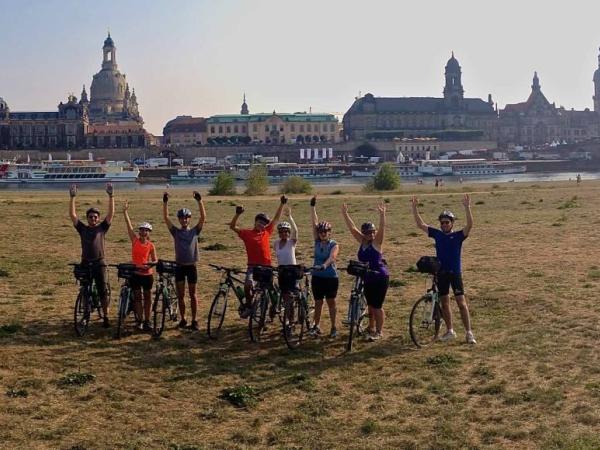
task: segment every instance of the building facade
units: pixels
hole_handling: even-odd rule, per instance
[[[410,138],[420,138],[431,137],[447,140],[492,140],[496,138],[497,116],[491,96],[489,94],[487,102],[478,98],[465,98],[462,82],[462,70],[453,53],[445,67],[445,84],[442,98],[426,97],[376,97],[369,93],[357,99],[343,117],[343,133],[346,140]]]
[[[181,146],[186,146],[203,145],[207,143],[207,127],[206,118],[186,116],[178,116],[166,124],[163,130],[164,142],[166,145]]]
[[[434,138],[417,138],[413,139],[405,138],[400,139],[395,139],[395,144],[396,158],[397,162],[403,162],[407,160],[414,160],[437,159],[440,154],[439,142]]]

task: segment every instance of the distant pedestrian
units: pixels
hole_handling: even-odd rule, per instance
[[[439,186],[439,181],[437,177],[435,180],[435,186],[436,190],[437,190]]]
[[[581,181],[581,175],[579,174],[578,173],[576,179],[577,185],[580,185]]]

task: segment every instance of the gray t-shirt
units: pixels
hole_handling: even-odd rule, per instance
[[[90,262],[102,260],[105,255],[105,235],[111,225],[105,219],[96,226],[92,227],[86,225],[79,219],[75,227],[79,234],[81,239],[82,255],[82,262]]]
[[[195,264],[198,260],[198,241],[199,231],[196,226],[188,229],[183,229],[173,226],[169,230],[174,239],[175,247],[175,261],[179,264],[186,265]]]

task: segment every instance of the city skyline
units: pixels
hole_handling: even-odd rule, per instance
[[[523,5],[511,0],[499,5],[481,5],[467,0],[454,2],[452,9],[442,2],[433,2],[437,7],[377,1],[364,8],[359,2],[304,2],[300,5],[289,2],[287,11],[274,1],[178,2],[175,8],[167,2],[105,2],[101,7],[90,1],[12,2],[1,0],[5,63],[0,75],[0,94],[14,111],[51,110],[71,92],[78,96],[83,84],[89,90],[92,77],[100,68],[103,42],[109,28],[119,52],[119,68],[136,89],[146,129],[159,136],[166,122],[178,115],[208,116],[238,112],[245,91],[251,113],[308,111],[344,114],[360,91],[382,97],[439,96],[443,87],[443,67],[453,50],[462,67],[465,96],[487,98],[489,92],[500,107],[525,100],[529,94],[534,71],[538,72],[542,89],[550,101],[569,109],[593,108],[593,72],[597,68],[600,33],[594,31],[594,21],[600,11],[600,6],[584,5],[578,8],[533,2]],[[576,17],[578,26],[569,25]]]

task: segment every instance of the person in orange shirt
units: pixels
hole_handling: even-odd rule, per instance
[[[253,281],[253,268],[256,266],[271,266],[272,262],[271,257],[271,251],[270,238],[275,225],[279,220],[284,206],[287,202],[287,197],[283,194],[280,198],[280,204],[272,220],[264,213],[260,213],[255,216],[254,227],[251,229],[240,229],[237,225],[238,218],[244,211],[243,206],[237,206],[235,215],[230,223],[230,229],[236,232],[245,245],[247,256],[247,270],[244,287],[246,303],[240,309],[240,317],[247,318],[251,311],[251,304]]]
[[[148,262],[157,262],[157,257],[154,244],[150,240],[150,233],[152,230],[152,225],[147,222],[141,223],[138,227],[138,236],[134,232],[131,221],[128,214],[128,201],[126,200],[123,207],[123,212],[127,228],[128,234],[132,244],[132,261],[139,269],[130,281],[130,285],[134,292],[134,306],[137,317],[143,317],[143,322],[137,323],[137,328],[146,332],[151,332],[152,328],[149,321],[151,306],[151,291],[153,283],[153,270],[145,266]],[[143,309],[142,306],[142,289],[143,291]]]

